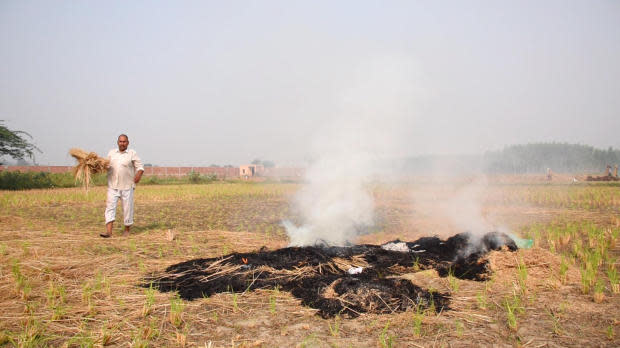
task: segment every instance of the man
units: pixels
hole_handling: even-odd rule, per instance
[[[110,164],[107,175],[108,181],[107,201],[105,213],[106,227],[106,233],[99,234],[102,237],[107,238],[111,236],[116,213],[117,203],[120,197],[122,202],[124,222],[125,227],[124,232],[125,235],[129,234],[130,229],[133,224],[133,205],[135,184],[140,182],[144,169],[141,161],[136,152],[132,149],[128,150],[129,141],[127,135],[120,134],[117,141],[118,149],[109,150],[108,157]]]

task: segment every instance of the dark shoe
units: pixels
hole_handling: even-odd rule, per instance
[[[107,238],[111,237],[111,234],[105,234],[101,233],[100,235],[99,233],[100,237],[105,238]]]

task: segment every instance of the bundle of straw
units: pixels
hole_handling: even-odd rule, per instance
[[[86,190],[88,190],[92,175],[94,174],[106,172],[109,167],[109,160],[100,157],[94,152],[87,152],[78,148],[72,148],[69,152],[78,162],[73,171],[76,182],[80,181]]]

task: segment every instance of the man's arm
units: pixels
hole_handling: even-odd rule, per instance
[[[141,160],[138,156],[137,153],[133,152],[133,161],[134,167],[136,171],[134,178],[134,183],[139,183],[143,174],[144,170],[144,168]]]
[[[143,169],[139,170],[138,170],[135,175],[134,179],[134,183],[139,183],[139,181],[140,181],[144,171]]]

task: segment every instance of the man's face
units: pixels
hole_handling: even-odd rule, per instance
[[[121,152],[126,150],[129,144],[128,138],[123,136],[120,136],[118,139],[118,147]]]

